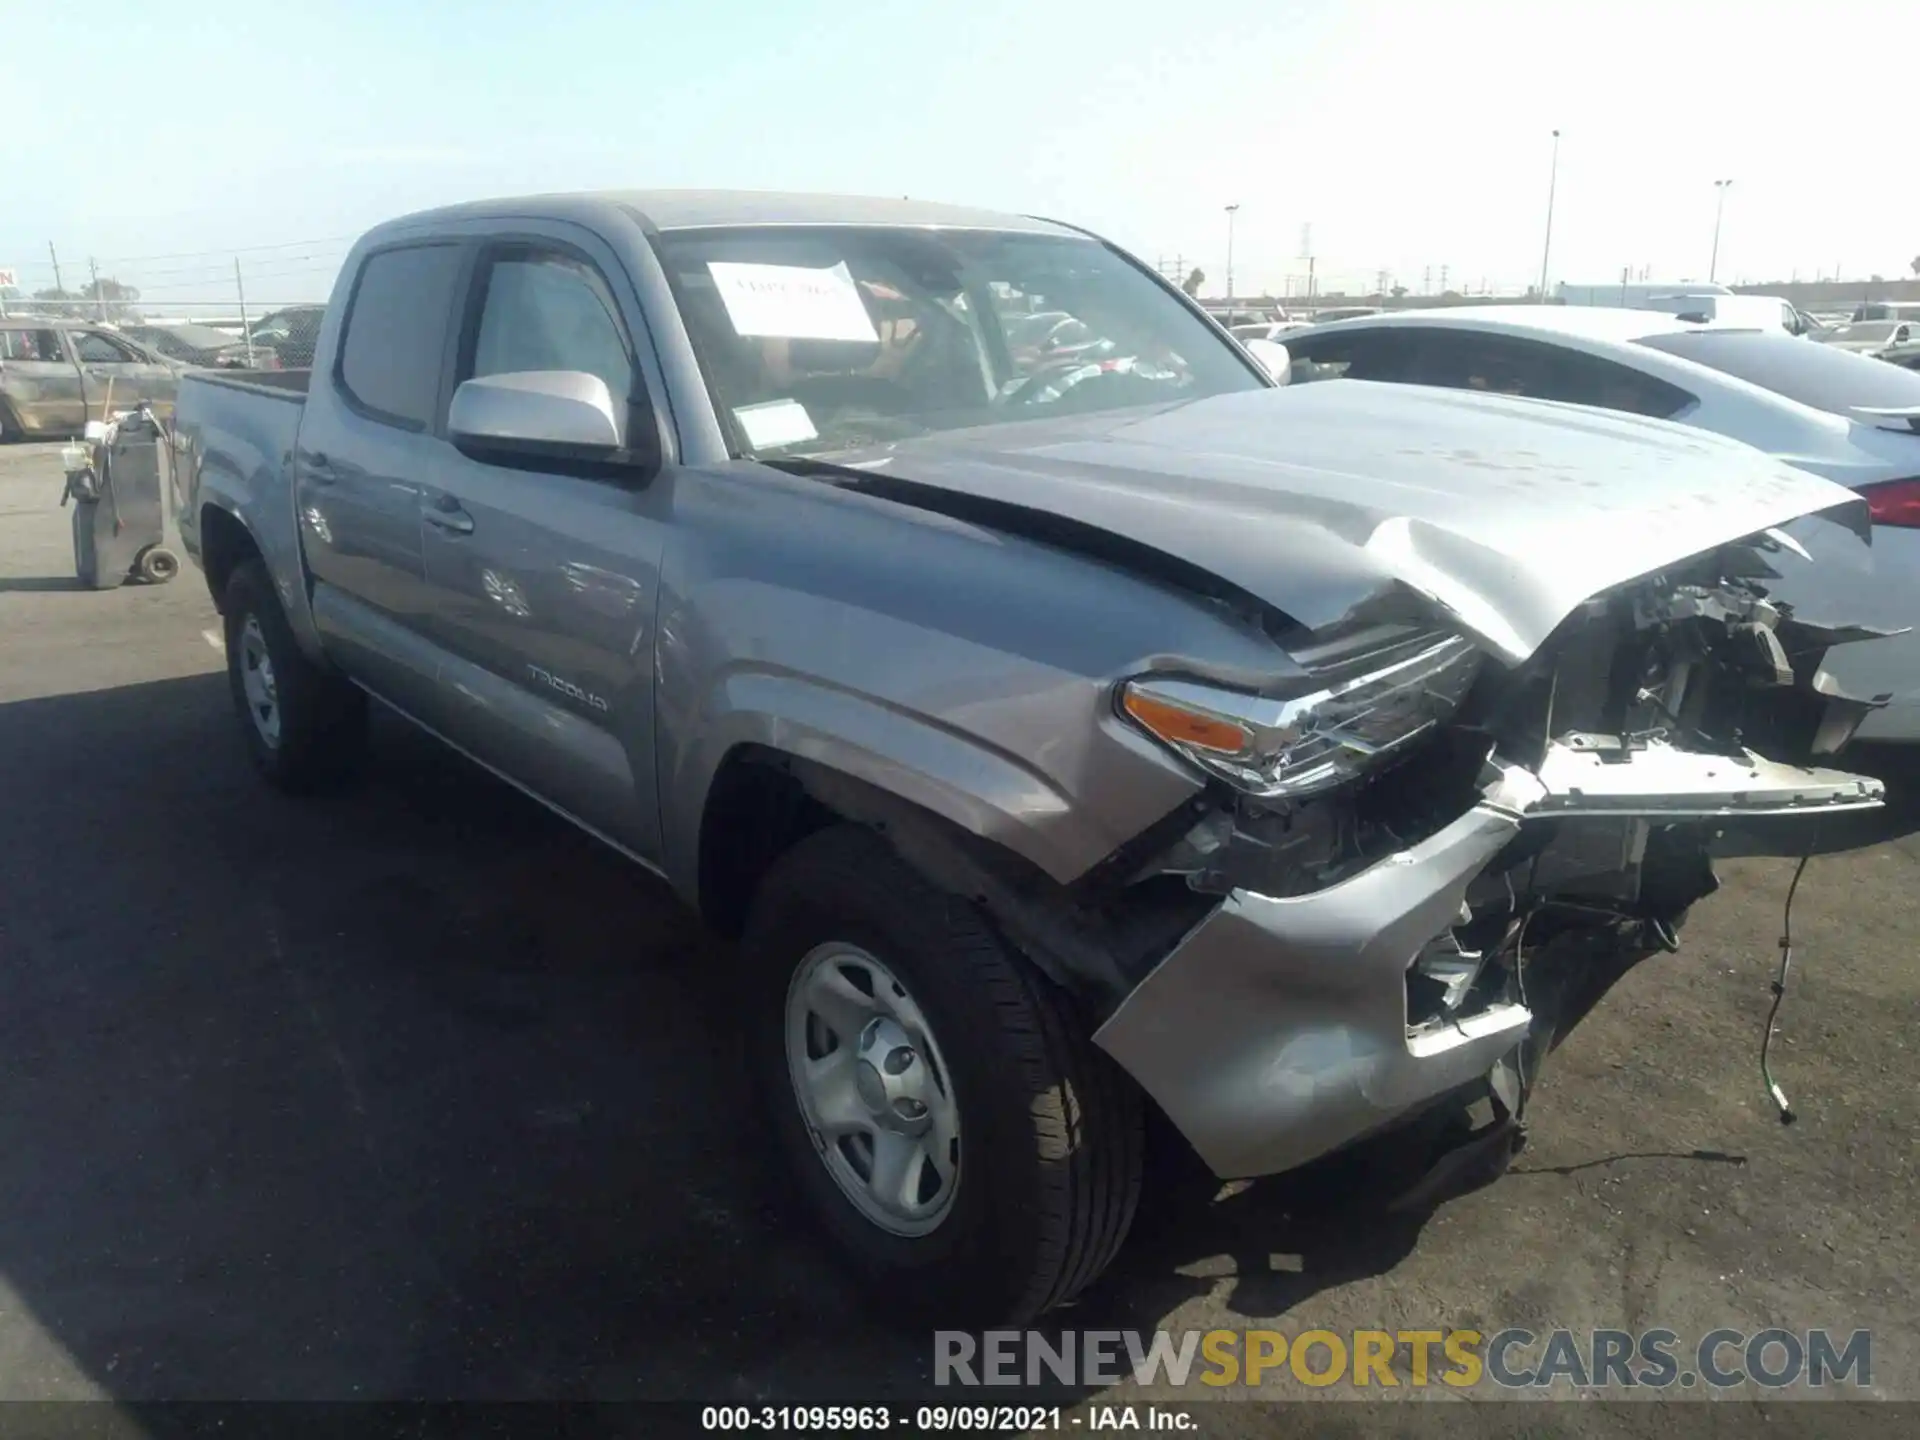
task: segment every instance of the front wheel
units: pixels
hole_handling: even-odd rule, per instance
[[[755,896],[743,945],[753,975],[751,1055],[779,1148],[810,1211],[883,1307],[903,1316],[962,1324],[1018,1324],[1070,1298],[1102,1272],[1123,1242],[1136,1208],[1143,1164],[1142,1104],[1130,1081],[1092,1045],[1073,1003],[1001,939],[977,907],[932,887],[872,831],[847,825],[814,834],[779,860]]]

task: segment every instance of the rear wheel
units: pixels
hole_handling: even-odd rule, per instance
[[[365,696],[346,680],[314,663],[299,648],[262,562],[251,560],[238,565],[228,582],[223,605],[230,688],[249,754],[257,768],[279,788],[296,793],[308,792],[342,780],[354,769],[365,750],[367,719]]]
[[[848,825],[811,835],[775,863],[752,905],[743,948],[753,971],[751,1053],[778,1147],[809,1209],[881,1306],[898,1314],[962,1324],[1019,1323],[1072,1297],[1103,1270],[1122,1244],[1136,1208],[1142,1168],[1142,1106],[1133,1085],[1089,1040],[1075,1006],[997,935],[978,908],[932,887],[872,831]]]

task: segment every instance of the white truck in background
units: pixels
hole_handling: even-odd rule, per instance
[[[1737,294],[1727,287],[1710,282],[1618,283],[1591,285],[1570,285],[1563,282],[1556,290],[1556,300],[1565,305],[1651,310],[1714,324],[1763,329],[1777,326],[1791,335],[1804,336],[1818,332],[1823,327],[1782,297]]]

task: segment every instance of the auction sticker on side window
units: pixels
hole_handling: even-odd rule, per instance
[[[816,438],[818,433],[805,407],[797,400],[784,399],[734,408],[733,413],[748,444],[756,450],[767,450]]]
[[[712,261],[708,267],[717,290],[737,333],[743,337],[774,337],[817,340],[878,342],[877,334],[858,287],[844,262],[826,269],[753,263]]]

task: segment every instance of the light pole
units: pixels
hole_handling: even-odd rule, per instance
[[[1233,276],[1233,246],[1235,217],[1240,206],[1238,202],[1224,206],[1227,217],[1226,300],[1230,303],[1235,296]]]
[[[1731,179],[1722,179],[1713,182],[1717,192],[1716,215],[1713,243],[1710,259],[1709,283],[1715,281],[1717,269],[1717,255],[1720,238],[1726,190],[1734,183]]]
[[[1549,194],[1547,204],[1542,264],[1538,292],[1538,299],[1544,303],[1548,297],[1546,291],[1550,253],[1555,193],[1557,182],[1557,165],[1560,131],[1556,128],[1552,133],[1552,159],[1550,169]]]

